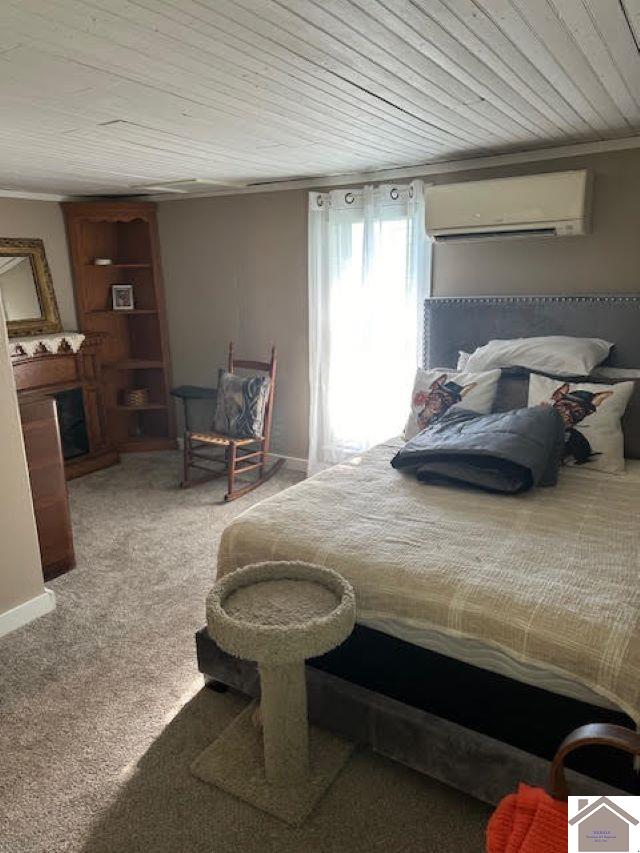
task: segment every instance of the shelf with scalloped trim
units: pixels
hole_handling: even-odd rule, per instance
[[[61,204],[66,218],[79,324],[82,331],[101,332],[104,341],[101,348],[102,379],[105,389],[107,431],[111,440],[120,451],[147,450],[175,447],[175,419],[173,402],[170,396],[171,371],[156,219],[156,206],[150,203],[110,200],[98,202],[71,202]],[[127,285],[132,288],[134,309],[113,310],[112,299],[114,285]],[[134,389],[145,389],[151,402],[144,407],[122,406],[126,393]],[[95,264],[96,257],[114,259],[112,264]]]

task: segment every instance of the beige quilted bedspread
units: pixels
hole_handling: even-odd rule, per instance
[[[248,563],[269,559],[302,559],[335,568],[354,584],[359,616],[410,618],[448,633],[471,637],[496,646],[517,659],[567,674],[615,703],[640,723],[640,462],[629,463],[627,475],[610,475],[574,468],[561,470],[560,485],[515,496],[493,495],[449,487],[423,485],[391,468],[389,461],[400,443],[394,440],[259,503],[233,521],[223,533],[218,558],[218,575]]]

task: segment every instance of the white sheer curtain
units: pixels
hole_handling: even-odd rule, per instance
[[[309,468],[310,474],[401,432],[408,413],[412,379],[421,357],[422,301],[427,294],[430,275],[430,244],[425,233],[423,182],[415,181],[407,185],[387,185],[309,194],[309,300],[311,393]]]

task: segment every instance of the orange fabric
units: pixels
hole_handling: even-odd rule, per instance
[[[497,808],[491,817],[487,829],[487,842],[486,849],[487,853],[505,853],[513,824],[515,815],[517,800],[517,794],[511,794],[502,799]]]
[[[567,804],[554,800],[541,789],[519,784],[518,793],[509,795],[501,801],[488,823],[486,853],[566,853],[568,843]]]

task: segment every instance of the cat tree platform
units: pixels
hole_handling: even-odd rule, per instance
[[[204,781],[218,786],[257,807],[295,825],[305,818],[345,764],[353,748],[352,744],[329,733],[308,725],[305,660],[324,654],[341,643],[351,632],[355,623],[355,596],[351,585],[335,571],[303,562],[265,562],[244,567],[226,576],[215,584],[207,600],[208,632],[221,648],[237,658],[257,661],[261,684],[262,734],[250,720],[255,706],[249,706],[192,765],[193,773]]]

